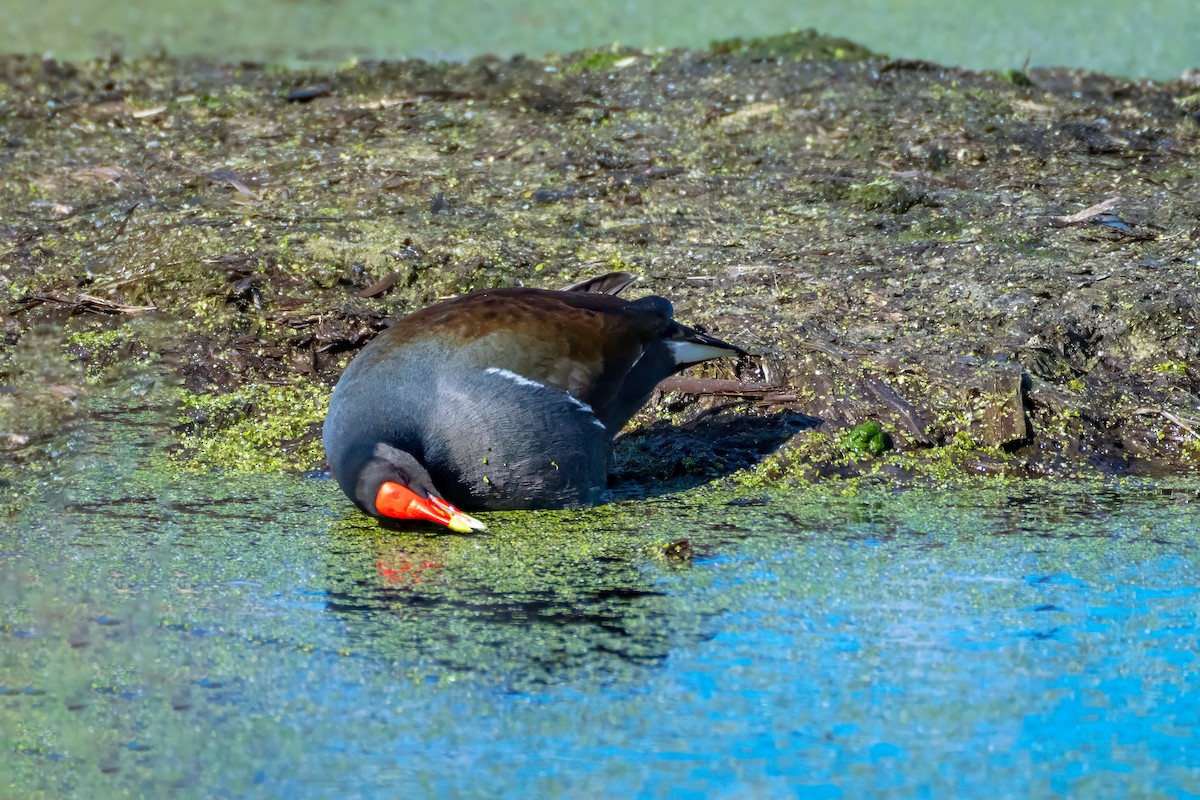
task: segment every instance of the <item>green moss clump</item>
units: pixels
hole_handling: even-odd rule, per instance
[[[327,409],[331,390],[322,384],[297,385],[248,385],[224,395],[182,393],[181,404],[185,419],[197,427],[181,436],[185,464],[192,469],[217,468],[240,472],[249,472],[313,468],[322,461],[323,451],[318,432]]]
[[[891,448],[890,438],[879,423],[873,420],[861,423],[850,430],[842,439],[842,444],[847,450],[864,455],[879,456]]]
[[[1196,93],[1175,100],[1178,108],[1186,112],[1200,111],[1200,93]]]
[[[1009,68],[1002,73],[1002,78],[1016,86],[1024,88],[1033,86],[1032,81],[1026,73],[1022,70],[1014,68]]]
[[[849,189],[847,197],[849,201],[867,211],[883,210],[896,214],[904,213],[919,202],[921,197],[910,189],[889,179],[877,179],[869,183],[852,185]]]
[[[623,62],[635,58],[639,55],[636,51],[624,49],[615,43],[607,48],[585,50],[575,54],[574,59],[563,68],[564,72],[571,74],[587,72],[600,72],[612,69]]]
[[[764,37],[744,39],[740,37],[712,41],[709,48],[714,54],[739,56],[756,60],[773,60],[777,59],[796,61],[828,59],[842,61],[861,61],[878,55],[869,49],[844,38],[824,35],[812,29]]]

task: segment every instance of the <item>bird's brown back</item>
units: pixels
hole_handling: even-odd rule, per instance
[[[564,389],[584,402],[603,405],[620,384],[620,378],[641,355],[644,348],[670,325],[669,307],[633,303],[611,295],[518,288],[485,290],[436,304],[401,318],[380,336],[378,355],[432,338],[453,354],[458,363],[481,368],[496,367],[540,383]]]

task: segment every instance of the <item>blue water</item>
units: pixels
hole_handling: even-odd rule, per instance
[[[61,450],[63,467],[0,533],[0,796],[25,797],[829,797],[1186,797],[1200,794],[1197,590],[1200,485],[1190,482],[1037,483],[900,490],[880,486],[754,493],[718,487],[587,511],[492,514],[488,534],[466,536],[383,532],[350,510],[334,485],[321,477],[188,474],[165,467],[154,422],[131,412],[73,432]],[[692,559],[664,558],[663,543],[687,537]]]

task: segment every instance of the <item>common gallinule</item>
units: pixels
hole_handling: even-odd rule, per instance
[[[368,344],[346,369],[334,390],[322,435],[332,473],[345,493],[366,513],[380,517],[437,522],[462,533],[485,525],[459,510],[562,508],[603,502],[613,439],[661,380],[692,363],[743,353],[740,349],[673,321],[671,302],[655,295],[630,301],[614,296],[636,278],[628,273],[609,273],[559,291],[524,288],[489,289],[447,300],[400,319]]]

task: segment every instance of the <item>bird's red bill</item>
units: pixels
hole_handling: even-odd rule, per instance
[[[428,521],[443,525],[457,532],[469,532],[473,530],[485,530],[486,526],[478,520],[462,512],[441,498],[420,496],[404,485],[394,482],[384,482],[378,491],[375,503],[377,512],[389,518],[411,520]]]

